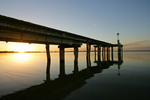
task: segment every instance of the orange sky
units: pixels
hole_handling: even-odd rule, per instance
[[[22,43],[8,42],[8,43],[1,41],[0,44],[0,51],[45,51],[45,45],[43,44],[34,44]],[[144,41],[129,42],[122,45],[124,45],[124,50],[150,50],[150,41],[147,40],[146,42],[146,40]],[[50,45],[50,51],[59,51],[58,46],[59,45]],[[86,49],[86,45],[84,44],[78,49],[81,51],[85,51]],[[72,48],[68,48],[64,50],[68,51],[72,51],[74,49]],[[92,50],[94,50],[93,45],[91,49]]]
[[[45,51],[45,45],[43,44],[33,44],[23,43],[9,42],[8,43],[4,42],[1,41],[0,43],[1,47],[0,45],[0,51]],[[58,50],[58,45],[50,45],[50,51],[58,51],[59,49]],[[81,50],[85,50],[85,45],[81,45],[83,46],[79,49]],[[70,51],[74,50],[72,49],[74,48],[68,48],[65,50]]]

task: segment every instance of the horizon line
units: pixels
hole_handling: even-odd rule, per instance
[[[0,53],[45,53],[47,51],[0,51]],[[150,50],[123,50],[123,52],[132,51],[150,51]],[[82,51],[78,51],[81,52],[87,52],[84,50]],[[52,52],[60,52],[58,51],[49,51]],[[73,51],[64,51],[67,52],[75,52]],[[91,50],[91,52],[96,52],[93,50]],[[112,52],[117,52],[117,50],[116,50]],[[107,51],[106,50],[106,52],[107,52]]]

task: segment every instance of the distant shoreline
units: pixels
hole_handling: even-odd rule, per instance
[[[47,53],[44,51],[22,51],[24,52],[16,51],[0,51],[0,53]],[[150,52],[150,50],[125,50],[122,52]],[[58,53],[60,51],[49,51],[52,53]],[[64,51],[67,52],[74,52],[72,51]],[[81,52],[87,52],[85,51],[78,51]],[[95,51],[90,51],[93,52]],[[116,52],[118,51],[113,51]]]
[[[150,50],[124,50],[124,52],[150,52]]]

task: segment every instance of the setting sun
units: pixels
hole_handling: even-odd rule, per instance
[[[12,51],[17,51],[21,52],[28,51],[32,51],[32,46],[31,48],[30,44],[24,43],[13,43],[10,48]]]
[[[30,59],[31,58],[31,54],[29,53],[14,53],[14,54],[13,58],[17,61],[25,61]]]

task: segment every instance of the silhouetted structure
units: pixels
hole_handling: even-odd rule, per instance
[[[45,44],[46,46],[47,62],[46,79],[45,83],[42,84],[37,86],[34,86],[25,90],[6,96],[5,96],[1,98],[2,100],[9,99],[25,100],[34,99],[46,99],[50,98],[57,99],[57,100],[62,98],[73,90],[74,90],[80,87],[85,84],[86,84],[85,80],[91,77],[96,73],[103,71],[101,70],[107,68],[111,65],[115,63],[122,62],[123,60],[123,52],[122,54],[123,49],[123,45],[121,45],[118,39],[118,44],[113,44],[101,41],[86,37],[67,32],[50,28],[43,26],[20,20],[0,15],[0,41],[3,41],[31,43]],[[50,79],[50,53],[49,46],[50,44],[57,45],[58,45],[60,58],[60,69],[59,78],[52,81]],[[67,75],[65,73],[65,48],[74,48],[74,69],[73,74]],[[84,42],[86,45],[86,49],[87,69],[83,70],[79,72],[78,69],[78,49]],[[91,50],[91,45],[94,45],[95,49],[95,61],[96,59],[96,48],[98,48],[97,54],[98,58],[97,65],[98,66],[92,67],[91,66],[90,54]],[[113,49],[114,47],[118,47],[118,60],[117,62],[113,61]],[[110,46],[111,48],[111,61],[110,58]]]
[[[45,44],[46,46],[47,60],[50,60],[49,46],[50,44],[59,45],[60,55],[60,61],[62,69],[60,75],[65,75],[64,70],[63,72],[65,62],[64,58],[65,48],[75,48],[75,61],[77,61],[78,53],[78,47],[80,47],[84,42],[87,46],[87,67],[91,66],[90,57],[91,45],[94,45],[95,49],[95,59],[96,57],[96,49],[98,46],[98,59],[101,59],[101,48],[103,48],[102,51],[102,57],[103,61],[106,60],[105,50],[107,47],[107,60],[110,60],[110,47],[112,48],[111,52],[112,58],[112,62],[113,60],[113,47],[118,47],[118,60],[119,60],[123,59],[120,57],[122,54],[123,48],[122,50],[123,45],[121,45],[118,37],[118,44],[113,44],[101,41],[86,37],[63,31],[54,29],[39,25],[12,18],[0,15],[0,41],[4,41],[9,42],[7,41],[16,42],[35,43],[41,44]]]

